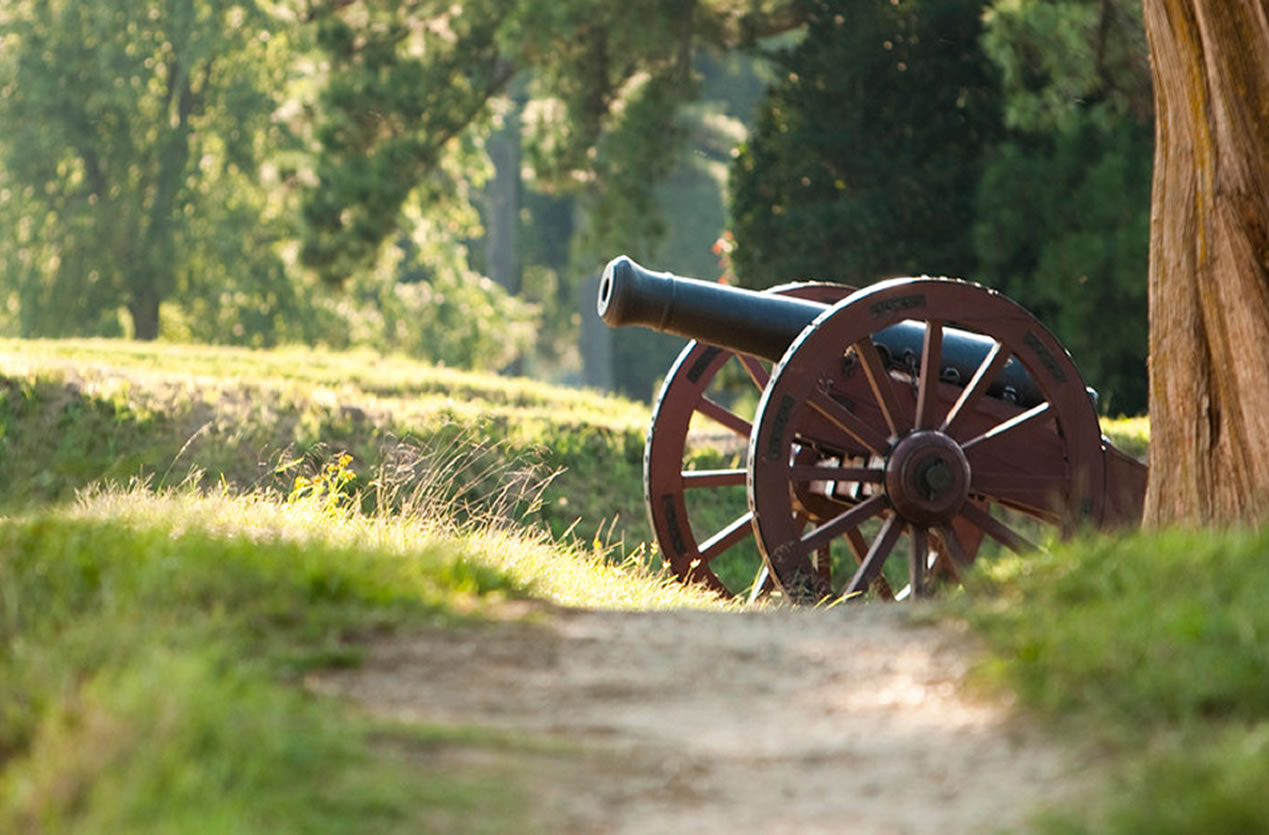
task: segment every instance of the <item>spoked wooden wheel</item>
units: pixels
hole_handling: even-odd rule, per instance
[[[875,591],[887,558],[906,551],[910,589],[915,596],[926,592],[930,568],[956,574],[969,562],[972,538],[983,534],[1020,553],[1034,547],[1005,509],[1033,517],[1067,535],[1079,524],[1100,522],[1103,505],[1103,460],[1097,415],[1079,372],[1062,346],[1034,317],[1004,296],[973,284],[943,279],[902,279],[880,283],[842,300],[807,326],[776,367],[760,403],[750,449],[749,504],[762,554],[779,589],[797,603]],[[827,495],[838,502],[835,512],[807,529],[797,524],[796,495],[803,484],[834,482]],[[827,576],[816,555],[835,540],[848,536],[856,550],[861,530],[868,542],[851,575]],[[939,540],[941,558],[931,559],[931,541]],[[819,459],[807,464],[807,449]]]
[[[753,403],[769,380],[769,362],[697,342],[689,342],[674,363],[656,401],[644,456],[644,488],[650,521],[665,562],[681,581],[701,583],[725,596],[748,593],[752,597],[769,585],[762,559],[753,543],[753,531],[745,493],[747,447],[752,427],[752,405],[748,411],[725,407],[717,385],[725,368],[743,370],[741,377],[754,386]],[[768,292],[832,304],[853,292],[854,288],[830,284],[809,283],[780,286]],[[716,430],[709,441],[729,468],[695,469],[693,442],[689,439],[695,417],[698,433],[702,424]],[[799,508],[805,519],[801,524],[809,524],[809,514]]]

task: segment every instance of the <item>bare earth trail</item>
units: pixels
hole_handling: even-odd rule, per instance
[[[560,739],[587,752],[585,768],[543,769],[532,790],[542,798],[542,831],[624,833],[991,833],[1023,824],[1029,814],[1059,802],[1087,783],[1081,759],[1012,717],[1006,705],[966,693],[962,679],[975,658],[973,639],[953,626],[914,622],[904,607],[891,605],[736,613],[551,611],[545,618],[392,638],[375,644],[362,669],[323,676],[313,687],[352,699],[373,714],[414,721],[488,726]]]

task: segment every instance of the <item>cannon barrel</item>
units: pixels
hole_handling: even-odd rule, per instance
[[[625,256],[618,256],[607,264],[600,282],[597,303],[598,315],[611,327],[638,325],[778,362],[805,327],[829,307],[825,304],[647,270]],[[994,344],[989,337],[953,328],[945,329],[940,377],[949,382],[967,384]],[[893,367],[903,369],[911,358],[920,359],[925,325],[907,320],[878,331],[871,338]],[[986,393],[1028,407],[1045,401],[1042,394],[1022,365],[1012,358]]]
[[[598,311],[601,318],[611,327],[635,325],[778,361],[805,326],[826,309],[825,304],[769,294],[644,269],[627,257],[621,256],[608,263],[601,279],[598,297]]]

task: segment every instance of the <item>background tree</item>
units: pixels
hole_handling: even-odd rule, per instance
[[[702,279],[733,280],[720,248],[728,243],[719,236],[727,224],[727,180],[733,152],[746,135],[753,111],[766,86],[767,68],[758,60],[740,51],[725,53],[714,50],[700,50],[694,62],[694,71],[700,82],[696,101],[682,110],[679,120],[691,153],[680,156],[679,163],[650,194],[657,211],[665,220],[665,234],[653,240],[613,241],[614,252],[624,252],[651,266]],[[654,396],[667,369],[682,348],[684,340],[641,328],[610,329],[596,322],[611,338],[612,387],[631,397],[649,399]],[[594,318],[595,284],[583,293],[583,314]]]
[[[1153,122],[1148,59],[1139,4],[1126,0],[1002,0],[988,11],[983,46],[1002,72],[1007,137],[990,153],[977,192],[973,240],[980,270],[973,278],[998,288],[1025,305],[1058,334],[1101,395],[1101,407],[1113,413],[1141,414],[1147,406],[1146,345],[1147,341],[1146,280]]]
[[[118,309],[126,306],[135,337],[153,340],[159,333],[159,304],[179,292],[203,300],[184,321],[202,338],[245,342],[274,339],[279,311],[294,306],[294,290],[277,251],[287,232],[258,175],[262,155],[287,144],[287,130],[272,115],[276,105],[271,92],[284,86],[289,45],[271,19],[254,4],[220,0],[165,0],[141,5],[100,0],[18,0],[3,9],[4,49],[0,51],[0,119],[7,128],[0,138],[0,221],[13,232],[0,247],[5,282],[25,336],[121,332]]]
[[[1146,265],[1152,125],[1149,67],[1139,6],[1127,0],[1001,0],[987,8],[962,0],[851,5],[811,2],[799,6],[808,20],[806,39],[795,49],[771,56],[782,75],[762,106],[756,127],[733,169],[735,260],[742,281],[761,286],[783,279],[816,277],[865,283],[890,274],[956,274],[999,288],[1031,309],[1061,336],[1101,395],[1103,409],[1138,414],[1146,407]]]
[[[702,0],[695,2],[588,0],[479,0],[458,6],[444,2],[339,2],[311,3],[307,12],[328,65],[325,85],[318,103],[316,180],[305,197],[303,261],[335,285],[380,256],[384,243],[408,232],[405,208],[416,204],[432,215],[466,212],[473,158],[481,155],[491,113],[504,102],[511,79],[524,80],[522,169],[530,173],[524,192],[571,205],[569,266],[545,265],[523,270],[525,296],[547,311],[561,311],[560,300],[531,296],[546,289],[572,302],[578,284],[618,251],[649,259],[667,226],[656,186],[677,169],[691,125],[683,106],[696,100],[700,80],[695,70],[702,48],[731,46],[796,25],[788,1]],[[651,389],[650,371],[639,382],[622,381],[623,389],[647,397]],[[566,321],[577,330],[581,319],[573,308]],[[594,317],[591,298],[580,315]],[[638,367],[617,360],[617,368]]]
[[[1150,245],[1150,355],[1151,473],[1146,512],[1149,523],[1261,522],[1269,518],[1269,339],[1269,7],[1261,0],[1233,4],[1218,0],[1144,0],[1145,22],[1150,44],[1158,125]]]
[[[379,3],[339,0],[312,4],[307,12],[317,29],[317,41],[330,63],[322,96],[317,182],[306,197],[304,260],[336,283],[357,265],[367,263],[400,228],[401,209],[412,196],[431,204],[457,196],[461,188],[447,172],[443,160],[480,138],[466,129],[486,122],[490,104],[520,71],[529,79],[524,114],[525,160],[540,191],[571,191],[584,203],[580,233],[593,250],[605,247],[616,229],[625,242],[655,237],[662,228],[650,190],[676,163],[684,131],[677,120],[680,106],[694,97],[693,55],[700,44],[734,44],[754,33],[793,25],[779,4],[718,0],[703,2],[556,0],[477,0],[460,6],[443,1]]]
[[[1000,100],[994,69],[978,47],[983,5],[979,0],[922,0],[849,4],[804,0],[795,7],[807,23],[806,38],[792,50],[767,54],[781,76],[761,106],[753,134],[742,147],[732,171],[732,210],[736,247],[732,256],[741,280],[752,287],[811,278],[861,284],[896,275],[931,274],[973,276],[976,262],[970,232],[983,151],[999,134]]]

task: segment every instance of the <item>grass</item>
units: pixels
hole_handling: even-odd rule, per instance
[[[568,530],[587,543],[619,518],[631,548],[651,538],[643,512],[640,476],[647,407],[623,400],[526,381],[456,371],[400,358],[299,349],[273,351],[102,341],[0,341],[0,509],[30,507],[71,498],[78,489],[102,480],[125,484],[139,476],[158,488],[181,482],[191,470],[201,473],[204,489],[225,482],[239,489],[289,485],[291,473],[276,473],[281,463],[298,459],[323,460],[336,451],[349,450],[363,473],[378,471],[404,444],[423,449],[443,449],[459,439],[478,442],[510,465],[560,473],[544,494],[538,517],[558,537]]]
[[[532,815],[533,778],[549,740],[507,738],[480,728],[403,727],[371,722],[298,686],[311,671],[359,663],[367,638],[387,630],[472,627],[508,599],[532,597],[564,605],[629,609],[720,605],[711,598],[668,582],[647,546],[640,473],[647,409],[627,401],[370,355],[99,342],[0,342],[0,620],[0,832],[520,831]],[[1269,831],[1269,813],[1260,788],[1269,780],[1269,691],[1262,686],[1269,615],[1264,535],[1172,533],[1060,546],[1045,557],[991,562],[962,606],[996,650],[986,675],[1019,691],[1031,709],[1092,737],[1130,764],[1100,804],[1050,815],[1036,826],[1050,832]],[[1106,437],[1130,454],[1144,458],[1150,434],[1145,419],[1103,420]],[[455,771],[438,752],[455,748],[491,753]]]
[[[424,543],[409,560],[387,548],[356,547],[312,533],[282,535],[294,522],[249,506],[240,510],[246,524],[230,532],[218,527],[212,512],[207,525],[190,524],[205,513],[204,500],[179,501],[180,511],[165,514],[165,501],[134,495],[135,518],[110,519],[111,502],[5,520],[0,529],[0,704],[7,706],[0,718],[0,830],[15,832],[287,832],[406,831],[415,824],[410,798],[420,777],[373,755],[370,723],[335,712],[293,686],[305,672],[321,665],[355,662],[358,636],[431,618],[447,618],[516,588],[509,579],[441,543]],[[436,775],[458,799],[471,794],[469,781]]]
[[[1150,437],[1148,417],[1122,417],[1104,418],[1100,422],[1103,433],[1114,445],[1127,454],[1142,461],[1146,460]]]
[[[1269,832],[1269,686],[1269,560],[1269,531],[1168,531],[1072,543],[1039,557],[1000,561],[981,574],[969,597],[970,619],[988,638],[995,658],[986,674],[1016,689],[1025,704],[1100,745],[1116,760],[1118,775],[1097,803],[1053,813],[1037,824],[1038,831],[1057,833]]]
[[[522,832],[534,818],[534,787],[548,740],[511,738],[479,728],[396,726],[368,720],[299,686],[310,671],[359,664],[368,638],[388,630],[472,628],[507,599],[532,597],[571,606],[636,608],[719,605],[655,572],[638,546],[643,518],[638,474],[646,409],[623,401],[389,358],[306,351],[264,352],[98,342],[0,342],[0,633],[0,832]],[[553,752],[548,770],[584,768],[584,754]],[[630,550],[613,531],[622,515],[635,523]],[[485,752],[455,770],[446,750]]]
[[[541,744],[480,731],[393,727],[363,719],[296,686],[311,670],[358,664],[367,638],[387,630],[466,627],[506,599],[533,595],[574,605],[637,607],[715,605],[705,595],[681,588],[635,564],[613,565],[601,551],[551,547],[544,535],[516,534],[507,526],[361,514],[312,497],[284,503],[278,497],[115,490],[86,495],[79,503],[0,519],[0,832],[308,832],[521,831],[531,803],[523,784]],[[437,746],[493,749],[496,767],[455,772],[428,759]]]

